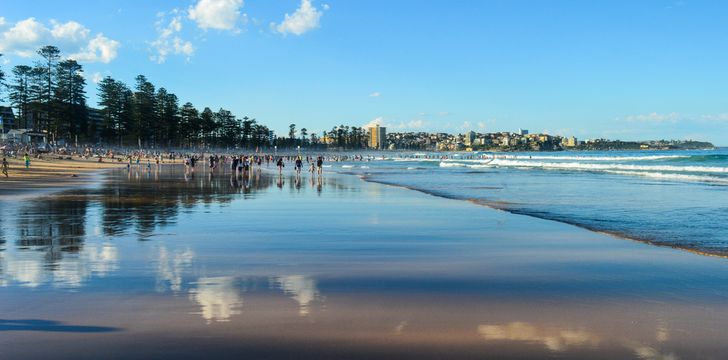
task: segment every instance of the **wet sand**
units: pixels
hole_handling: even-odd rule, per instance
[[[198,173],[193,177],[176,168],[159,174],[116,171],[98,188],[81,190],[15,203],[0,203],[0,210],[9,215],[0,219],[0,345],[4,358],[309,358],[313,359],[404,358],[510,358],[669,359],[720,358],[728,351],[728,267],[725,260],[615,238],[563,224],[506,213],[463,201],[444,199],[405,189],[365,182],[353,176],[326,174],[321,178],[259,175],[246,181]]]
[[[0,173],[0,200],[7,200],[17,196],[39,195],[44,193],[83,186],[95,181],[97,174],[103,170],[113,168],[124,167],[126,163],[121,163],[108,159],[103,162],[93,159],[86,160],[75,157],[69,160],[65,156],[47,155],[40,159],[32,159],[30,167],[26,169],[22,159],[8,158],[9,165],[8,178]]]

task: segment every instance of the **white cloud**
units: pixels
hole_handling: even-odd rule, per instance
[[[14,54],[23,57],[34,56],[40,47],[51,44],[57,46],[64,53],[71,53],[70,57],[79,61],[92,62],[102,62],[107,63],[116,58],[119,45],[118,41],[110,39],[99,33],[92,37],[90,30],[78,22],[72,21],[61,23],[52,20],[49,27],[31,17],[16,23],[9,29],[0,34],[0,51]],[[2,19],[3,25],[6,20]]]
[[[424,127],[425,123],[424,121],[420,119],[415,119],[417,120],[412,120],[408,122],[402,122],[397,126],[395,127],[401,130],[414,130],[421,129]]]
[[[236,25],[240,16],[240,10],[243,6],[243,0],[199,0],[196,5],[188,9],[188,18],[196,22],[198,27],[204,29],[211,29],[239,31]]]
[[[118,41],[110,39],[99,33],[94,38],[89,41],[88,45],[79,52],[75,54],[69,56],[79,61],[108,63],[116,58],[120,44]]]
[[[103,76],[101,73],[97,72],[96,72],[92,74],[92,79],[91,79],[93,83],[98,84],[102,79],[103,81]]]
[[[728,113],[706,114],[701,115],[689,114],[682,114],[675,112],[665,114],[661,114],[653,111],[652,113],[626,116],[622,119],[631,122],[637,122],[661,124],[664,123],[672,123],[685,122],[698,123],[702,122],[707,123],[716,123],[728,122]]]
[[[90,30],[77,22],[73,21],[70,21],[64,24],[61,24],[55,21],[51,21],[53,27],[51,33],[54,38],[61,39],[65,39],[69,41],[76,42],[80,42],[88,38],[90,33]]]
[[[419,119],[412,120],[406,122],[402,121],[398,123],[394,122],[388,122],[382,117],[378,117],[373,119],[366,124],[361,127],[365,129],[378,125],[382,127],[386,127],[390,129],[403,130],[413,130],[422,129],[426,124],[425,120]]]
[[[379,92],[375,92],[377,91],[374,92],[370,94],[369,93],[369,97],[377,97],[381,96],[381,93]]]
[[[6,25],[6,21],[4,17],[0,17],[0,27],[4,27]]]
[[[384,118],[380,116],[373,119],[366,124],[361,127],[365,128],[373,127],[377,125],[382,126],[386,126],[384,123]]]
[[[648,114],[632,115],[626,117],[625,119],[630,122],[653,122],[657,123],[670,122],[676,122],[680,117],[679,113],[674,112],[667,114],[661,114],[654,112]]]
[[[271,28],[277,32],[285,35],[290,33],[299,36],[311,30],[319,27],[320,19],[323,14],[322,12],[313,6],[311,0],[302,0],[300,5],[293,14],[285,14],[284,20],[279,24],[271,23]],[[324,5],[324,10],[328,9],[328,5]]]
[[[700,116],[700,119],[704,121],[713,122],[728,122],[728,113],[721,113],[719,114],[712,114],[704,115]]]
[[[181,15],[175,15],[165,26],[165,13],[158,14],[159,19],[155,24],[158,35],[157,39],[149,43],[155,52],[155,54],[151,55],[150,59],[158,63],[164,63],[170,54],[179,55],[184,55],[188,60],[193,55],[195,50],[191,42],[183,39],[179,35],[183,28]],[[178,10],[173,10],[171,14],[178,14]]]

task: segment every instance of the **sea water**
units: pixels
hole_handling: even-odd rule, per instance
[[[472,201],[514,213],[563,222],[597,231],[606,232],[638,240],[718,255],[728,255],[728,147],[713,150],[675,151],[590,151],[495,153],[448,153],[390,154],[378,157],[362,166],[339,165],[337,170],[361,175],[367,180],[411,188],[439,196]]]

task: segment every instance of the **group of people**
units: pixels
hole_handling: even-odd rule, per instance
[[[322,156],[318,156],[314,161],[313,157],[306,156],[306,160],[309,165],[309,172],[313,174],[316,173],[320,175],[323,171],[323,165],[324,159]],[[300,155],[295,158],[294,163],[294,169],[297,175],[301,174],[303,167],[303,159]],[[279,174],[282,174],[283,169],[285,165],[282,157],[278,159],[276,165],[279,170]]]
[[[324,157],[319,155],[318,157],[297,155],[293,156],[288,155],[282,156],[277,156],[264,154],[242,155],[198,154],[186,154],[180,156],[184,165],[186,174],[194,174],[197,164],[206,160],[209,171],[209,175],[213,176],[222,169],[229,168],[232,176],[236,177],[250,174],[254,169],[261,170],[263,166],[270,167],[271,163],[278,168],[279,174],[282,174],[287,163],[293,163],[293,169],[298,176],[303,172],[304,162],[308,165],[308,171],[313,174],[323,174],[323,169]],[[137,155],[138,156],[127,155],[127,169],[131,168],[135,161],[138,168],[142,166],[143,156]],[[154,159],[158,167],[165,160],[160,156],[155,156]],[[151,170],[151,160],[148,156],[146,167]],[[175,161],[171,157],[170,161]]]
[[[6,157],[3,157],[2,161],[1,170],[3,175],[7,178],[9,177],[9,172],[10,166],[8,161]],[[30,167],[31,158],[29,154],[25,153],[23,157],[23,161],[25,166],[25,169],[29,169]]]

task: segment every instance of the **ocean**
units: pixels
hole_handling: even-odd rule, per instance
[[[728,256],[728,147],[713,150],[635,151],[593,151],[494,153],[413,153],[389,154],[367,162],[333,163],[330,170],[359,175],[369,181],[405,187],[442,197],[470,201],[513,213],[562,222],[631,239],[713,255]]]

